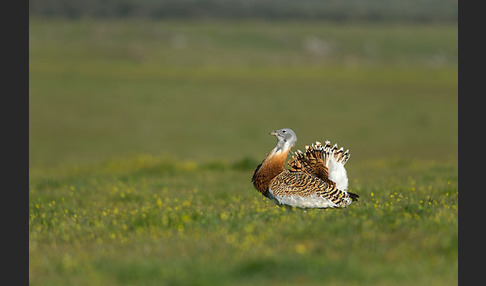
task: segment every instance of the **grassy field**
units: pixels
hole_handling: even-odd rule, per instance
[[[271,22],[83,21],[71,22],[31,19],[29,37],[29,279],[31,285],[286,285],[456,285],[458,273],[457,96],[457,26],[427,25],[358,25],[315,22]],[[295,148],[326,139],[350,149],[352,155],[347,165],[351,191],[360,194],[360,201],[340,210],[307,210],[279,208],[259,195],[249,182],[254,169],[276,142],[267,132],[284,127],[294,128],[299,139]]]

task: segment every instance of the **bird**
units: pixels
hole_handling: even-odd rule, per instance
[[[297,141],[297,136],[291,128],[284,128],[268,133],[277,137],[277,144],[266,156],[264,160],[257,166],[251,180],[255,189],[263,195],[280,206],[287,206],[301,208],[343,208],[358,200],[359,195],[348,191],[348,179],[346,170],[344,166],[350,157],[349,150],[344,151],[343,147],[339,148],[337,144],[332,145],[327,139],[323,145],[319,140],[309,146],[305,146],[305,152],[298,150],[292,153],[291,149]],[[288,153],[293,154],[287,162]],[[286,162],[289,168],[285,166]]]

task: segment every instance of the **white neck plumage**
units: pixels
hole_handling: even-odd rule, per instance
[[[293,147],[295,143],[293,142],[288,141],[284,142],[285,141],[278,141],[278,142],[275,148],[269,153],[269,157],[273,156],[274,155],[278,155],[282,153],[290,151],[291,148]]]

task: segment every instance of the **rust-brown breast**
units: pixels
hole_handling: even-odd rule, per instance
[[[254,173],[252,180],[254,186],[259,192],[264,193],[267,191],[270,181],[286,169],[284,168],[288,153],[288,149],[286,152],[280,152],[273,155],[269,155],[257,168]]]

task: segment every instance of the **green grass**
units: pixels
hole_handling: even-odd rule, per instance
[[[31,285],[294,285],[457,285],[458,197],[457,172],[457,26],[434,25],[341,25],[318,22],[270,22],[82,21],[72,22],[31,20],[29,38],[29,279]],[[276,142],[267,132],[284,127],[294,128],[299,139],[295,148],[326,139],[350,149],[352,155],[347,165],[351,191],[360,194],[360,200],[345,209],[307,210],[281,208],[264,199],[249,182],[254,169]]]
[[[91,284],[142,284],[146,285],[169,284],[183,285],[258,284],[289,284],[299,282],[317,285],[325,281],[330,284],[381,285],[451,285],[457,283],[458,202],[457,167],[454,162],[383,160],[357,163],[349,161],[350,190],[360,194],[360,200],[345,209],[307,210],[280,208],[262,197],[249,183],[252,171],[237,164],[198,164],[194,162],[176,162],[146,155],[130,160],[110,161],[90,167],[39,172],[31,175],[29,234],[29,266],[31,283],[37,285]]]

